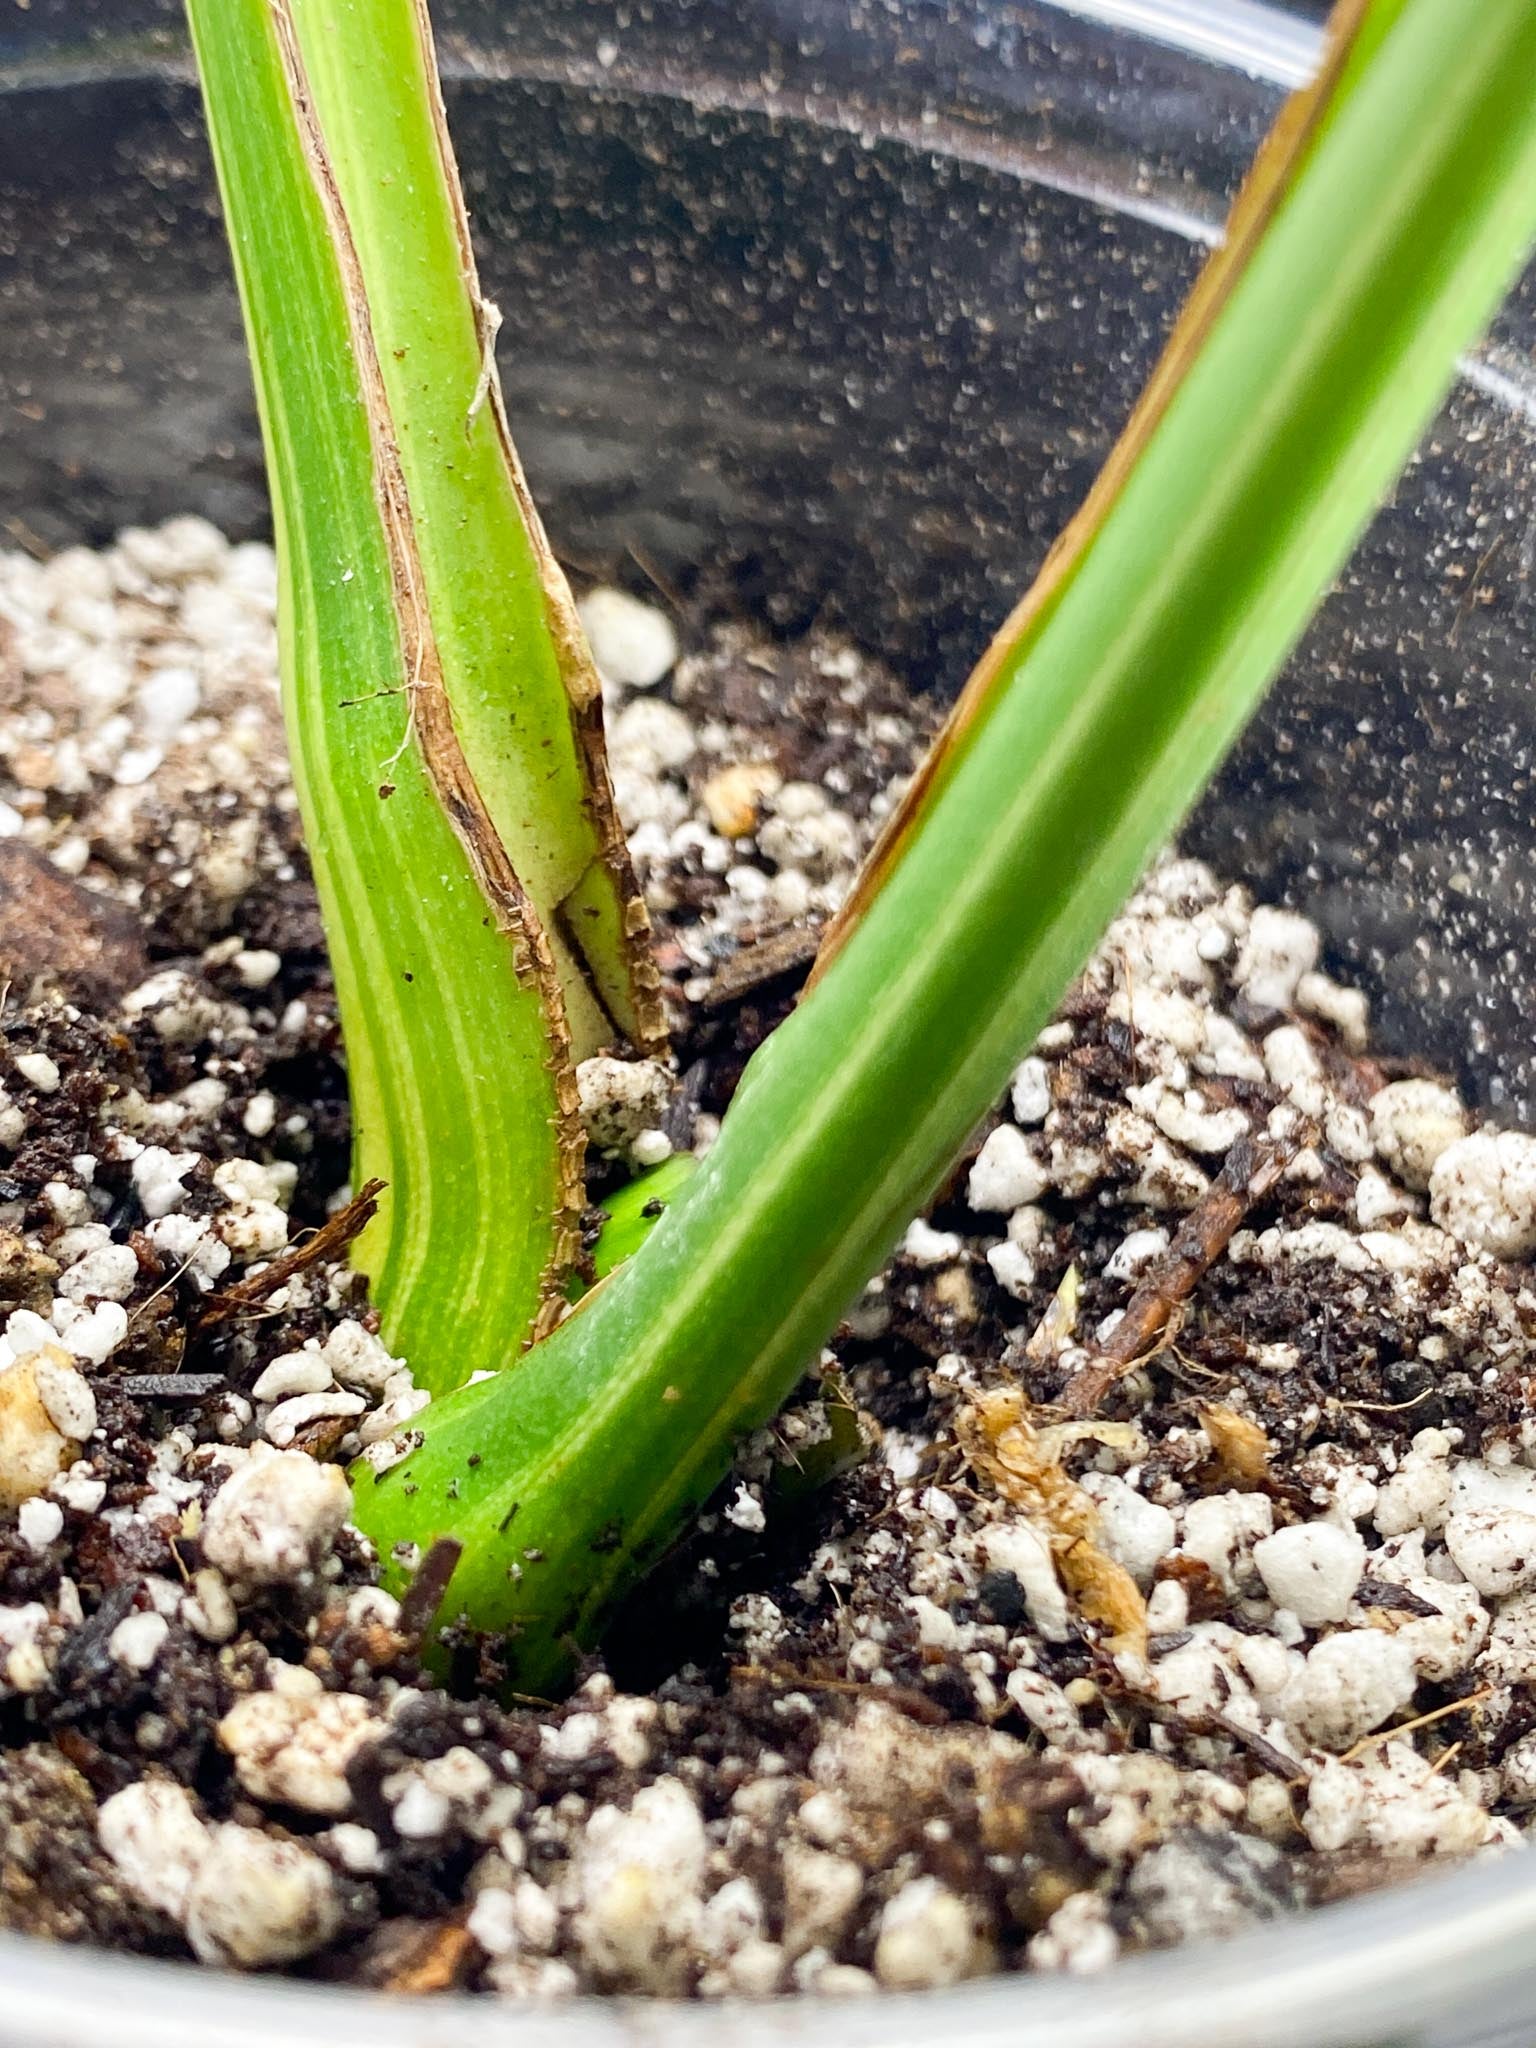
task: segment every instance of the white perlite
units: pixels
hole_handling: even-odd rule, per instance
[[[335,1325],[321,1348],[321,1353],[337,1380],[345,1386],[370,1394],[382,1393],[390,1379],[402,1369],[402,1363],[394,1358],[377,1336],[371,1334],[357,1320],[347,1319]]]
[[[45,1344],[32,1354],[30,1359],[38,1395],[52,1425],[66,1439],[82,1442],[90,1437],[97,1427],[96,1400],[89,1384],[66,1351],[55,1345]]]
[[[1442,1430],[1431,1428],[1418,1432],[1393,1476],[1379,1489],[1373,1520],[1379,1535],[1389,1538],[1422,1529],[1426,1534],[1435,1535],[1442,1527],[1451,1498],[1450,1439]]]
[[[210,1846],[191,1879],[185,1898],[185,1931],[196,1955],[204,1962],[236,1967],[257,1968],[298,1961],[329,1941],[339,1926],[340,1913],[331,1872],[320,1856],[296,1842],[279,1840],[245,1827],[227,1824],[215,1829]]]
[[[683,1784],[668,1778],[637,1792],[628,1813],[607,1805],[593,1813],[581,1842],[574,1878],[579,1905],[575,1923],[577,1937],[589,1961],[613,1986],[659,1993],[677,1992],[685,1979],[689,1938],[699,1917],[707,1842],[698,1806]]]
[[[294,1580],[324,1557],[348,1516],[351,1495],[344,1474],[336,1467],[319,1464],[304,1452],[284,1451],[263,1455],[259,1446],[215,1494],[205,1516],[201,1543],[208,1561],[233,1580],[255,1585]]]
[[[1444,1529],[1445,1549],[1461,1573],[1480,1594],[1499,1598],[1522,1591],[1536,1582],[1536,1514],[1518,1508],[1474,1507],[1447,1516]]]
[[[1319,1641],[1309,1653],[1303,1670],[1291,1681],[1280,1702],[1285,1719],[1302,1740],[1339,1752],[1379,1727],[1412,1698],[1417,1680],[1411,1647],[1399,1637],[1371,1629],[1342,1630]]]
[[[1129,1874],[1127,1896],[1148,1936],[1160,1944],[1233,1935],[1257,1922],[1251,1893],[1284,1866],[1278,1850],[1252,1835],[1234,1835],[1225,1842],[1218,1859],[1192,1840],[1176,1837],[1161,1844],[1138,1861]]]
[[[1106,1277],[1118,1280],[1134,1280],[1152,1262],[1168,1250],[1170,1241],[1168,1230],[1160,1227],[1129,1232],[1106,1263],[1104,1270]]]
[[[129,1174],[147,1217],[157,1219],[167,1216],[186,1199],[185,1176],[198,1162],[198,1155],[190,1152],[172,1152],[163,1146],[145,1146],[132,1161]]]
[[[1099,1505],[1099,1520],[1096,1536],[1101,1549],[1129,1572],[1144,1590],[1150,1587],[1157,1565],[1175,1546],[1177,1522],[1169,1509],[1151,1500],[1114,1474],[1088,1473],[1081,1482],[1084,1489]]]
[[[1274,1604],[1290,1610],[1304,1626],[1313,1627],[1344,1620],[1365,1569],[1366,1545],[1356,1529],[1320,1521],[1283,1528],[1253,1545],[1253,1560]]]
[[[331,1368],[317,1348],[285,1354],[272,1361],[255,1380],[250,1389],[252,1399],[258,1403],[279,1402],[291,1396],[323,1391],[332,1383]]]
[[[1303,1825],[1314,1848],[1326,1854],[1361,1848],[1394,1858],[1419,1858],[1427,1855],[1466,1856],[1501,1838],[1500,1824],[1459,1791],[1453,1774],[1443,1775],[1405,1743],[1393,1742],[1373,1746],[1352,1762],[1330,1759],[1311,1777]]]
[[[1095,1892],[1076,1892],[1050,1917],[1043,1930],[1028,1943],[1028,1958],[1034,1970],[1065,1971],[1075,1975],[1092,1975],[1116,1961],[1120,1948],[1119,1938],[1110,1923],[1107,1902]]]
[[[330,1418],[350,1419],[361,1415],[366,1404],[362,1395],[335,1390],[297,1395],[277,1403],[266,1417],[263,1433],[271,1442],[285,1449],[292,1444],[298,1432],[313,1421]]]
[[[1229,1592],[1255,1591],[1257,1579],[1253,1564],[1254,1544],[1273,1532],[1273,1507],[1267,1496],[1233,1491],[1189,1501],[1184,1511],[1181,1549],[1207,1565]]]
[[[1439,1225],[1464,1242],[1504,1259],[1524,1259],[1536,1251],[1536,1138],[1525,1133],[1484,1130],[1450,1144],[1437,1157],[1429,1182],[1431,1214]]]
[[[1370,1099],[1371,1129],[1377,1151],[1403,1185],[1418,1192],[1427,1191],[1435,1164],[1444,1152],[1466,1134],[1466,1115],[1460,1100],[1447,1086],[1425,1079],[1409,1079],[1389,1084]]]
[[[863,1892],[864,1874],[857,1863],[829,1851],[791,1840],[785,1847],[782,1869],[784,1889],[784,1950],[792,1961],[818,1945],[834,1950]]]
[[[666,1110],[671,1088],[665,1070],[653,1060],[621,1060],[603,1054],[581,1062],[576,1073],[581,1118],[593,1143],[603,1149],[620,1151],[660,1121]]]
[[[1020,1518],[989,1525],[980,1535],[978,1546],[988,1569],[1013,1574],[1019,1585],[1032,1623],[1047,1641],[1067,1641],[1071,1634],[1070,1612],[1048,1543],[1032,1525]]]
[[[209,1847],[209,1833],[184,1789],[173,1782],[145,1778],[108,1797],[99,1808],[98,1833],[102,1846],[130,1890],[147,1904],[175,1919],[181,1919],[189,1886]]]
[[[1235,967],[1235,981],[1246,1000],[1260,1010],[1283,1010],[1292,1006],[1302,976],[1315,968],[1320,948],[1319,931],[1306,919],[1293,912],[1262,905],[1254,910]]]
[[[963,1241],[957,1233],[934,1230],[924,1218],[916,1218],[909,1226],[900,1245],[901,1255],[922,1266],[935,1266],[954,1261],[963,1254]]]
[[[108,1640],[108,1653],[115,1661],[129,1670],[142,1673],[150,1669],[157,1659],[168,1637],[169,1627],[163,1616],[153,1610],[129,1615],[116,1626]]]
[[[986,1139],[972,1167],[967,1186],[967,1198],[972,1209],[983,1212],[1010,1212],[1039,1199],[1049,1186],[1049,1178],[1030,1143],[1016,1125],[1000,1124]]]
[[[1040,1057],[1032,1056],[1023,1061],[1015,1071],[1011,1089],[1011,1101],[1016,1121],[1020,1126],[1035,1126],[1044,1121],[1051,1107],[1051,1090],[1049,1069]]]
[[[219,1741],[232,1758],[241,1784],[255,1797],[334,1817],[343,1816],[353,1804],[346,1769],[359,1750],[384,1732],[384,1724],[361,1697],[345,1693],[274,1691],[249,1695],[238,1701],[218,1726]]]
[[[597,586],[580,600],[577,608],[599,670],[608,681],[624,689],[649,689],[658,684],[676,664],[679,649],[675,631],[667,614],[612,586]]]
[[[987,1952],[976,1936],[974,1911],[970,1904],[929,1875],[912,1879],[891,1898],[882,1912],[874,1959],[875,1974],[881,1983],[893,1989],[910,1990],[936,1988],[959,1981],[985,1967]]]
[[[691,759],[697,748],[697,733],[691,722],[676,706],[661,700],[648,698],[631,702],[612,721],[610,729],[610,754],[617,779],[625,775],[651,777],[670,769],[680,769]]]
[[[1502,1604],[1490,1630],[1486,1647],[1476,1662],[1475,1669],[1480,1679],[1496,1684],[1525,1685],[1536,1683],[1536,1591],[1528,1591],[1513,1596]]]
[[[63,1272],[58,1283],[59,1293],[71,1301],[82,1304],[92,1297],[122,1303],[130,1294],[138,1276],[138,1258],[129,1246],[112,1243],[102,1246],[84,1255]]]
[[[22,1502],[17,1515],[17,1529],[22,1539],[33,1551],[44,1551],[59,1538],[63,1527],[63,1511],[55,1501],[38,1498],[33,1498]]]

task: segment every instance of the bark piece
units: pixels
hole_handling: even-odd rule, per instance
[[[149,960],[137,919],[125,907],[74,880],[23,840],[0,838],[0,982],[8,982],[21,997],[38,985],[55,984],[64,994],[94,1009],[105,1009],[149,975]]]

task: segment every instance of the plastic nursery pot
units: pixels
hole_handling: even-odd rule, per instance
[[[489,286],[508,316],[503,355],[513,416],[560,551],[578,568],[696,588],[791,627],[819,614],[905,665],[919,687],[951,688],[1078,498],[1130,400],[1279,95],[1312,61],[1317,6],[1291,15],[1244,0],[895,0],[877,9],[853,0],[443,0],[443,56]],[[1534,281],[1527,279],[1189,836],[1194,849],[1321,921],[1340,968],[1370,990],[1385,1042],[1433,1056],[1511,1121],[1536,1114],[1529,1006],[1533,853],[1529,680],[1536,651]],[[1088,1982],[1013,1977],[855,2006],[679,2007],[581,2001],[540,2014],[476,1999],[413,2005],[0,1939],[0,2043],[119,2048],[517,2041],[576,2048],[655,2042],[1055,2048],[1361,2048],[1523,2042],[1536,2035],[1536,1869],[1518,1857],[1321,1911],[1228,1944],[1138,1958]],[[105,538],[120,525],[198,509],[236,533],[264,530],[259,451],[234,301],[175,0],[35,0],[0,17],[0,533],[20,546]]]

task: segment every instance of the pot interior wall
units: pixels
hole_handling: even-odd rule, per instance
[[[1277,95],[1275,88],[1037,5],[914,5],[870,16],[843,0],[670,0],[636,21],[603,3],[460,0],[442,11],[452,106],[489,289],[507,316],[500,354],[513,418],[558,547],[572,568],[703,595],[791,626],[820,617],[885,651],[921,685],[951,691],[1085,487],[1130,402]],[[1536,1116],[1528,995],[1533,961],[1529,677],[1536,640],[1531,281],[1512,303],[1476,382],[1464,383],[1259,722],[1190,827],[1190,842],[1229,873],[1302,904],[1325,924],[1336,965],[1370,987],[1387,1043],[1442,1061],[1503,1116]],[[163,0],[92,6],[49,0],[8,23],[0,42],[0,535],[45,548],[195,508],[238,534],[265,529],[259,446],[195,93]]]

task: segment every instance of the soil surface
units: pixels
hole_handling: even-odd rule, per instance
[[[410,1991],[868,1994],[1000,1969],[1094,1970],[1127,1949],[1228,1933],[1427,1866],[1518,1846],[1536,1790],[1536,1418],[1532,1418],[1536,1139],[1480,1127],[1434,1077],[1372,1055],[1365,1000],[1322,973],[1314,928],[1175,856],[1150,875],[958,1168],[772,1429],[743,1446],[732,1479],[563,1702],[451,1696],[420,1674],[421,1603],[388,1598],[347,1515],[346,1463],[393,1458],[423,1401],[348,1266],[347,1105],[332,993],[284,755],[274,679],[272,558],[186,519],[94,553],[0,563],[0,1926],[65,1940]],[[749,1054],[793,1002],[817,938],[926,737],[899,678],[815,635],[789,645],[594,592],[586,616],[607,678],[614,772],[678,1026],[667,1084],[611,1060],[582,1070],[593,1198],[674,1149],[706,1150]]]

